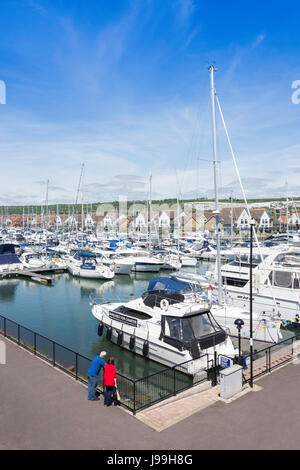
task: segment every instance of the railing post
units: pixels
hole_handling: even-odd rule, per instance
[[[18,323],[18,345],[20,345],[20,326]]]
[[[269,347],[269,355],[268,353],[269,357],[269,364],[268,371],[270,374],[271,370],[271,347]]]
[[[216,386],[217,384],[217,353],[218,352],[214,351],[214,355],[213,368],[213,373],[212,386]]]
[[[135,416],[136,412],[136,382],[134,379],[133,386],[134,384],[133,391],[133,400],[134,404],[133,413]]]
[[[6,318],[4,318],[4,337],[6,337]]]
[[[176,374],[175,365],[173,368],[173,393],[175,397],[176,395]]]
[[[75,353],[75,377],[77,381],[78,379],[78,353]]]
[[[34,355],[36,355],[37,354],[36,349],[36,334],[34,331]]]
[[[55,368],[55,342],[52,342],[53,346],[53,365]]]

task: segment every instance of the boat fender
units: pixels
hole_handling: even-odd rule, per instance
[[[121,346],[120,345],[122,344],[123,340],[123,331],[119,331],[118,333],[117,340],[117,345]]]
[[[149,353],[149,343],[146,339],[146,341],[144,341],[143,348],[143,356],[145,356],[146,357]]]
[[[103,332],[104,326],[103,322],[100,322],[98,326],[98,336],[102,336]]]
[[[135,336],[133,335],[131,335],[129,343],[129,346],[130,350],[133,350],[135,346]]]
[[[169,303],[167,299],[162,299],[160,302],[160,308],[163,310],[167,311],[169,306]]]
[[[108,341],[109,340],[110,340],[112,336],[112,327],[107,327],[106,337]]]

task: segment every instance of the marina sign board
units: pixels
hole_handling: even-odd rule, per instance
[[[233,364],[233,360],[227,357],[223,356],[219,356],[219,366],[223,368],[227,368],[232,366]]]
[[[248,354],[248,356],[244,356],[243,361],[245,366],[248,367],[249,367],[251,362],[251,358]]]

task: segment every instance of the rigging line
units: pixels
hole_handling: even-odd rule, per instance
[[[219,100],[216,94],[216,99],[221,118],[227,139],[232,157],[233,159],[234,165],[243,196],[244,201],[246,206],[246,210],[248,214],[250,220],[252,219],[247,200],[245,192],[242,183],[239,170],[238,168],[236,159],[233,150],[228,132]],[[258,240],[257,234],[254,226],[253,231],[256,243],[259,250],[260,258],[261,256],[262,264],[263,268],[265,268],[264,258],[263,257],[260,244]],[[273,299],[275,307],[276,312],[278,315],[278,308],[273,291],[273,288],[271,284],[268,275],[267,277],[268,285],[271,289]]]
[[[204,109],[201,114],[201,107],[200,102],[196,112],[196,124],[194,127],[192,136],[185,160],[185,166],[182,172],[182,177],[180,183],[182,189],[185,185],[186,179],[186,173],[188,168],[191,168],[191,164],[193,160],[195,153],[194,149],[199,147],[199,141],[204,139],[200,138],[200,129],[204,134],[204,125],[205,113]],[[210,100],[209,96],[207,105],[207,109],[209,108]],[[199,150],[195,151],[199,154]]]

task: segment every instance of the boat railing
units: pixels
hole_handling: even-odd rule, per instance
[[[89,297],[90,301],[90,305],[100,305],[116,303],[128,303],[128,302],[133,299],[123,296],[116,295],[109,297],[111,296],[104,295],[100,297],[95,297],[91,295]]]

